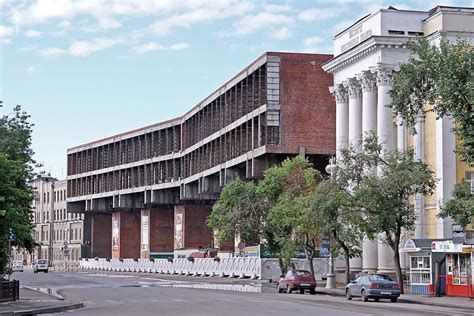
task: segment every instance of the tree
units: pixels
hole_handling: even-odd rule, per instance
[[[454,45],[444,38],[441,39],[439,46],[433,46],[424,38],[419,38],[408,43],[408,47],[411,51],[411,55],[407,63],[401,65],[400,70],[395,76],[393,88],[390,93],[392,97],[392,107],[405,121],[410,126],[414,126],[418,115],[426,111],[434,111],[439,118],[448,115],[455,119],[456,125],[455,131],[462,143],[459,152],[466,163],[474,165],[474,86],[473,73],[474,49],[464,40],[459,40]],[[432,108],[426,105],[431,104]]]
[[[316,189],[315,193],[313,213],[315,218],[319,218],[322,224],[320,228],[322,236],[327,236],[335,241],[335,246],[332,253],[336,256],[341,250],[344,254],[346,270],[346,283],[349,283],[351,278],[350,273],[350,259],[361,255],[360,245],[364,234],[363,225],[363,217],[361,213],[353,209],[353,196],[347,191],[347,187],[342,187],[337,179],[337,174],[341,174],[343,167],[340,167],[338,171],[329,179],[322,181]]]
[[[463,182],[456,185],[453,192],[453,198],[443,205],[441,213],[440,212],[439,217],[444,218],[450,217],[457,223],[465,227],[469,225],[474,225],[474,193],[470,186],[468,182]]]
[[[32,124],[28,123],[29,115],[22,111],[20,105],[14,108],[13,116],[3,116],[0,120],[0,275],[4,276],[7,271],[7,267],[9,254],[8,241],[10,228],[15,238],[15,246],[19,249],[24,249],[31,252],[35,246],[33,235],[32,212],[30,206],[35,194],[30,184],[33,178],[32,165],[33,161],[32,159],[31,140]]]
[[[263,191],[268,191],[268,187],[274,187],[277,183],[280,193],[276,201],[270,209],[268,216],[268,221],[279,231],[280,235],[278,242],[283,249],[303,249],[305,254],[305,258],[310,270],[311,274],[314,275],[313,261],[316,251],[316,241],[320,233],[320,228],[322,224],[319,217],[312,211],[314,206],[315,190],[320,179],[320,173],[304,158],[297,156],[297,157],[283,161],[281,165],[275,166],[266,171],[264,178],[259,184]]]
[[[357,165],[365,166],[364,170],[369,170],[374,167],[375,162],[379,172],[365,172],[361,178],[354,192],[359,211],[364,214],[366,234],[370,240],[382,236],[383,240],[394,252],[394,261],[396,268],[396,274],[403,294],[403,282],[400,261],[399,248],[403,230],[413,230],[415,226],[416,216],[412,202],[412,197],[418,194],[428,195],[432,194],[436,184],[434,177],[434,173],[428,165],[421,161],[414,161],[414,153],[412,149],[402,152],[396,152],[383,153],[377,139],[373,134],[364,139],[363,151],[357,155],[353,156]]]

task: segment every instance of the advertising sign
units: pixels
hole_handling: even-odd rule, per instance
[[[112,249],[115,250],[119,250],[119,219],[113,216],[112,219]]]
[[[141,250],[144,251],[148,251],[149,249],[149,216],[147,215],[143,215],[141,219]]]
[[[178,212],[175,216],[175,249],[182,249],[184,244],[183,241],[183,214],[179,213]]]

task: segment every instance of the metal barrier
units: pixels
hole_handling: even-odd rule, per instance
[[[261,277],[261,266],[262,262],[260,258],[235,257],[237,258],[225,258],[221,259],[207,258],[196,258],[192,261],[182,258],[170,260],[166,259],[156,259],[152,260],[146,259],[107,259],[103,258],[87,259],[80,259],[79,268],[83,270],[95,270],[110,271],[129,272],[152,273],[177,274],[182,275],[205,276],[238,277],[242,278],[249,277],[256,279]]]
[[[19,300],[19,281],[17,280],[13,280],[9,281],[0,281],[0,302],[4,302],[13,301]]]

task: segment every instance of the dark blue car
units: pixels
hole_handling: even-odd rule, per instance
[[[354,296],[360,296],[365,303],[370,297],[378,302],[381,298],[386,299],[390,299],[392,303],[397,301],[401,293],[399,284],[391,279],[390,276],[383,274],[367,274],[365,275],[361,275],[347,285],[345,289],[345,293],[347,300],[351,300]]]

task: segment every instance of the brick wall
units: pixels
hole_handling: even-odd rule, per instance
[[[111,258],[112,244],[112,214],[92,214],[90,222],[91,228],[91,257],[107,258]]]
[[[173,240],[174,230],[174,208],[155,208],[150,211],[150,252],[173,252],[174,248]]]
[[[179,243],[176,239],[180,238],[177,229],[177,224],[180,225],[178,221],[182,221],[182,248],[187,248],[208,247],[213,245],[212,231],[206,224],[207,217],[210,215],[211,209],[211,205],[191,204],[186,204],[184,205],[175,205],[174,212],[175,214],[175,249],[179,249]]]
[[[299,147],[304,145],[307,154],[335,154],[335,138],[336,120],[335,100],[327,88],[333,84],[333,77],[321,68],[321,64],[331,59],[333,55],[280,53],[280,91],[282,138],[281,153],[299,153]]]
[[[117,221],[118,225],[118,246],[114,247],[114,243],[113,241],[112,254],[112,258],[136,258],[140,257],[140,212],[135,212],[122,211],[120,212],[114,212],[112,216],[112,228],[114,225],[114,221]],[[112,230],[112,234],[114,233]]]

